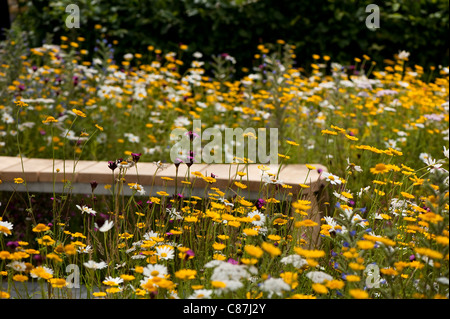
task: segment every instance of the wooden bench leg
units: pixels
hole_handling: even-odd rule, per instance
[[[324,206],[323,204],[326,200],[326,196],[321,189],[319,192],[313,193],[309,193],[302,196],[301,200],[309,200],[311,203],[311,207],[308,211],[308,215],[306,218],[311,220],[318,224],[317,226],[311,227],[306,227],[294,228],[293,231],[294,242],[298,245],[300,244],[301,247],[307,249],[317,249],[320,245],[321,241],[320,239],[321,221],[324,216]],[[297,221],[303,220],[302,216],[295,212],[293,208],[294,220]]]

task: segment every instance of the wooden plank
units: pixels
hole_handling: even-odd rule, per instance
[[[72,182],[76,182],[76,177],[79,172],[94,165],[99,162],[93,161],[79,161],[77,162],[73,160],[55,160],[54,171],[53,168],[53,160],[48,160],[51,162],[49,166],[39,171],[39,182],[53,182],[53,174],[55,170],[55,182],[62,182],[64,179]],[[74,170],[74,163],[75,165],[75,173]],[[65,172],[63,171],[65,166]],[[59,169],[59,172],[56,171]]]
[[[12,181],[16,178],[23,178],[27,182],[38,182],[38,176],[40,171],[52,165],[52,161],[47,159],[35,159],[37,158],[25,159],[24,157],[23,161],[24,173],[21,166],[20,158],[14,165],[4,168],[0,172],[0,179],[7,181]]]

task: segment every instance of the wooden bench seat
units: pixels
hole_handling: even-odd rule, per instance
[[[95,193],[97,195],[109,195],[112,193],[104,186],[113,184],[113,173],[106,162],[88,161],[77,161],[74,170],[74,160],[60,160],[28,158],[23,158],[23,172],[20,158],[2,156],[0,160],[0,191],[13,191],[24,192],[28,188],[29,193],[54,193],[91,194],[91,188],[90,183],[94,181],[98,183]],[[254,200],[268,196],[259,192],[262,186],[260,165],[255,164],[193,164],[190,168],[190,180],[192,184],[192,189],[181,182],[187,179],[187,166],[183,164],[179,166],[178,175],[174,164],[165,164],[166,169],[158,169],[156,163],[138,162],[136,166],[126,170],[125,183],[138,183],[144,187],[147,195],[158,196],[157,192],[164,191],[172,195],[176,189],[180,193],[204,197],[207,184],[202,178],[196,177],[192,172],[199,172],[206,177],[214,174],[216,181],[208,187],[217,187],[231,197],[239,190],[239,195],[249,200]],[[311,200],[311,208],[308,216],[319,224],[323,213],[323,203],[326,199],[326,193],[322,192],[325,184],[317,169],[327,172],[326,166],[311,163],[317,170],[310,170],[303,164],[290,164],[281,166],[278,179],[290,187],[285,193],[292,193],[292,198],[296,199],[301,190],[303,199]],[[280,165],[265,165],[269,168],[268,173],[277,174]],[[248,187],[245,189],[239,189],[233,182],[240,181]],[[24,183],[20,184],[14,182],[15,177],[25,179],[27,188],[26,189]],[[130,187],[123,187],[124,195],[132,195]],[[281,200],[285,199],[279,191],[275,198]],[[238,171],[248,173],[242,177],[238,175]],[[317,235],[320,229],[316,226],[313,232]],[[301,188],[299,184],[307,184],[309,188]],[[169,177],[174,180],[165,180],[160,177]],[[119,169],[114,171],[117,178]],[[175,180],[177,176],[177,187],[175,187]],[[63,183],[64,179],[71,183]]]

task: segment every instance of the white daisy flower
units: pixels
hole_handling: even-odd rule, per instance
[[[102,261],[98,263],[94,261],[90,260],[87,262],[83,263],[83,265],[87,268],[96,270],[101,269],[103,269],[107,267],[108,265],[104,262]]]
[[[159,277],[164,278],[164,276],[168,274],[168,270],[166,266],[159,264],[148,264],[143,270],[143,275],[148,278]]]
[[[5,221],[0,221],[0,234],[5,234],[3,235],[7,236],[11,234],[12,227],[13,229],[13,224],[9,222]]]
[[[326,181],[331,183],[332,185],[341,184],[342,182],[338,176],[332,174],[327,172],[323,172],[322,175],[325,179]]]
[[[174,251],[173,247],[167,245],[163,245],[156,248],[156,255],[157,255],[159,259],[167,260],[175,258],[174,257]]]
[[[251,212],[247,215],[248,217],[253,219],[252,224],[256,226],[264,226],[264,225],[266,221],[266,216],[262,213],[257,210]]]

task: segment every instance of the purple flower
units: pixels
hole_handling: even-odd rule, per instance
[[[191,151],[190,150],[189,155],[187,158],[186,165],[189,167],[193,165],[195,159],[194,154],[194,153],[195,152]]]
[[[117,167],[117,163],[114,161],[108,161],[108,167],[112,170],[114,171]]]
[[[184,161],[178,158],[176,158],[174,162],[174,164],[178,169],[179,165]]]
[[[263,199],[262,198],[258,199],[255,205],[258,209],[261,209],[266,203],[267,202]]]
[[[137,163],[139,161],[140,157],[142,154],[143,153],[131,153],[132,158],[135,163]]]
[[[185,134],[188,136],[191,141],[200,136],[196,133],[192,131],[189,131]]]
[[[91,181],[90,183],[92,191],[94,191],[98,185],[99,184],[95,181]]]
[[[11,241],[7,242],[6,246],[9,247],[11,247],[13,249],[17,248],[19,245],[20,244],[16,241]]]
[[[415,255],[413,254],[414,255],[410,255],[409,259],[411,260],[409,261],[414,261],[415,259]]]
[[[194,250],[193,252],[190,248],[186,253],[185,260],[190,259],[188,258],[193,258],[195,255]]]
[[[233,265],[237,265],[238,263],[239,262],[234,259],[230,258],[229,258],[227,262],[233,264]]]

